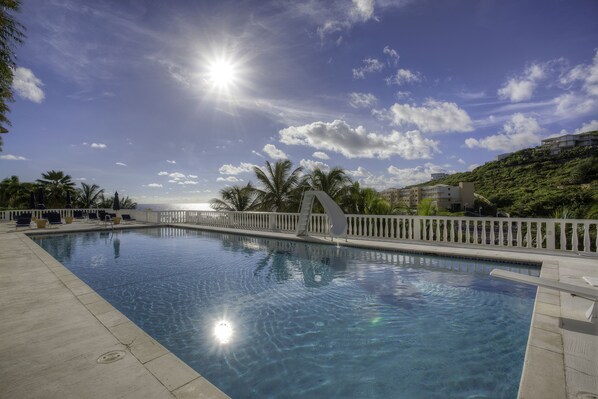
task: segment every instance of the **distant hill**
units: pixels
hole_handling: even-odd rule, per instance
[[[490,214],[498,209],[507,212],[512,216],[538,217],[551,216],[566,211],[570,218],[584,218],[591,206],[598,204],[598,147],[579,147],[564,151],[557,155],[551,155],[548,149],[539,147],[516,152],[499,161],[489,162],[469,172],[453,174],[445,178],[420,184],[417,186],[441,184],[456,185],[462,181],[475,182],[475,193],[482,195],[494,204],[489,207],[481,203],[475,205],[485,207],[484,213]]]

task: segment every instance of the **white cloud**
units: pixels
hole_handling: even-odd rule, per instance
[[[107,145],[102,143],[93,143],[89,146],[92,148],[97,149],[106,149],[107,147]]]
[[[479,164],[472,164],[470,165],[469,165],[467,169],[468,171],[472,171],[480,166]]]
[[[312,171],[317,168],[322,170],[325,171],[329,171],[330,169],[329,165],[319,161],[301,159],[300,164],[303,168],[309,171]]]
[[[385,159],[395,155],[407,159],[430,158],[433,153],[440,152],[438,148],[438,142],[422,137],[418,131],[413,131],[402,133],[395,131],[388,135],[369,133],[361,126],[353,128],[344,121],[336,120],[330,123],[316,122],[301,126],[292,126],[279,131],[280,139],[283,144],[308,146],[317,149],[324,149],[340,153],[348,158],[378,158]]]
[[[277,148],[276,149],[276,145],[268,144],[264,146],[262,150],[271,158],[277,160],[288,159],[288,156],[281,150]]]
[[[124,167],[128,166],[127,164],[120,162],[116,162],[115,164],[119,166],[126,166]]]
[[[252,153],[257,156],[263,158],[265,157],[260,153],[254,150],[252,150]]]
[[[466,162],[461,158],[460,158],[456,161],[461,164],[465,164]]]
[[[392,63],[392,64],[396,66],[398,62],[400,57],[397,51],[391,48],[388,45],[384,47],[383,52],[385,54],[389,57]]]
[[[186,175],[183,174],[179,172],[175,172],[168,174],[169,177],[177,181],[186,178]]]
[[[218,177],[216,180],[216,181],[221,182],[236,182],[240,181],[239,179],[233,176],[229,176],[225,178],[221,177]]]
[[[0,155],[0,160],[19,161],[27,160],[28,159],[22,156],[18,156],[10,154],[5,154],[7,155]]]
[[[581,94],[567,93],[554,98],[553,102],[555,105],[555,113],[560,116],[573,117],[583,115],[589,113],[598,109],[598,98],[595,98]]]
[[[324,15],[325,19],[323,23],[318,27],[317,31],[321,39],[330,34],[349,30],[355,23],[363,23],[376,18],[374,12],[375,0],[353,0],[350,3],[345,1],[337,2],[324,2],[320,5],[315,2],[302,2],[296,7],[300,7],[302,13],[308,14],[312,17],[319,19]],[[336,39],[337,45],[342,41],[342,35]]]
[[[468,148],[484,148],[491,151],[499,151],[510,152],[521,149],[535,146],[540,144],[541,138],[538,134],[543,130],[533,117],[527,117],[520,113],[516,113],[510,120],[505,123],[501,132],[481,139],[469,138],[464,141]]]
[[[562,84],[571,84],[579,81],[582,85],[582,89],[588,96],[598,96],[598,49],[596,51],[591,65],[581,64],[576,66],[562,76],[560,80]]]
[[[147,185],[147,187],[158,188],[162,188],[163,186],[162,184],[156,183],[151,183]]]
[[[422,79],[420,72],[413,72],[407,69],[398,69],[395,75],[386,78],[386,82],[388,85],[395,84],[400,86],[406,83],[411,83],[420,82]]]
[[[384,64],[377,59],[373,58],[367,58],[362,61],[364,65],[358,68],[355,68],[352,70],[354,79],[364,79],[366,74],[380,71],[384,68]]]
[[[354,108],[369,108],[374,106],[377,102],[377,98],[373,94],[369,93],[358,93],[354,92],[349,94],[349,105]]]
[[[75,178],[74,180],[80,181],[84,181],[88,180],[84,177],[80,177],[82,178]]]
[[[354,20],[365,22],[374,17],[374,0],[353,0],[353,7],[350,12]]]
[[[242,173],[253,173],[253,168],[258,166],[250,163],[240,163],[238,167],[231,164],[227,164],[223,165],[219,168],[219,173],[226,175],[236,175]]]
[[[369,187],[379,190],[383,190],[389,188],[397,188],[429,181],[432,173],[442,172],[455,173],[453,170],[448,171],[441,166],[430,163],[411,168],[399,168],[393,165],[387,168],[386,174],[376,175],[369,171],[365,168],[360,166],[356,170],[347,172],[353,177],[357,179],[362,186]]]
[[[584,124],[579,128],[575,130],[575,133],[581,133],[598,130],[598,120],[593,120]]]
[[[196,175],[190,175],[192,174],[186,176],[190,179],[196,179],[199,177]]]
[[[172,164],[176,164],[176,161],[174,160],[166,160],[166,162]]]
[[[18,67],[14,70],[13,85],[14,89],[19,96],[36,103],[40,103],[45,99],[45,95],[42,89],[43,84],[41,80],[36,77],[30,69]]]
[[[523,74],[523,75],[509,79],[497,93],[500,99],[507,99],[513,102],[519,102],[531,99],[539,81],[545,78],[547,74],[547,70],[549,63],[544,64],[533,64],[527,67]]]
[[[168,183],[175,184],[179,182],[180,181],[176,180],[170,179],[172,180],[168,180]]]
[[[182,184],[187,185],[194,185],[198,184],[198,182],[190,180],[185,180],[187,181],[183,181]]]
[[[420,107],[413,105],[396,103],[391,107],[387,116],[391,119],[393,124],[397,126],[415,126],[421,131],[425,133],[448,132],[463,132],[473,130],[472,121],[466,111],[458,107],[456,103],[441,102],[429,99]]]
[[[328,160],[329,158],[329,157],[326,153],[318,151],[317,151],[313,153],[312,156],[319,159]]]
[[[160,176],[167,176],[169,173],[165,171],[162,171],[157,174]]]

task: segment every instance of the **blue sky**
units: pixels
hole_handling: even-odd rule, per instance
[[[341,166],[364,185],[378,189],[403,186],[429,180],[429,173],[465,171],[494,159],[499,154],[533,146],[550,136],[598,128],[598,2],[593,0],[495,1],[345,0],[275,1],[101,1],[49,0],[24,2],[18,18],[27,28],[27,40],[18,50],[18,68],[15,72],[15,100],[9,117],[13,125],[0,154],[0,178],[17,175],[24,181],[36,180],[44,170],[63,170],[74,178],[132,197],[138,202],[204,202],[216,196],[222,187],[254,181],[251,166],[287,158],[304,168]]]

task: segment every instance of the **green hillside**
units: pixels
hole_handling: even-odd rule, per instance
[[[512,216],[538,217],[551,216],[557,213],[567,212],[570,218],[576,217],[581,218],[586,217],[592,206],[598,204],[598,147],[579,147],[564,151],[557,155],[550,155],[549,149],[535,148],[518,151],[499,161],[489,162],[469,172],[452,174],[446,178],[421,184],[426,185],[440,184],[457,185],[462,181],[474,182],[476,194],[480,194],[492,202],[494,206],[485,211],[489,214],[497,209],[507,212]],[[481,202],[475,206],[482,206]]]

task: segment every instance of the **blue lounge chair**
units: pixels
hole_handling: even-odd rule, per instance
[[[136,221],[136,219],[132,218],[131,217],[129,214],[123,214],[121,215],[123,222],[129,222]]]
[[[73,218],[76,219],[83,219],[83,212],[81,211],[73,211]]]
[[[97,221],[99,220],[98,217],[97,213],[93,212],[90,212],[88,215],[88,220],[93,221]]]
[[[61,217],[59,213],[53,212],[46,215],[49,217],[47,217],[49,224],[63,224],[61,220]]]
[[[19,227],[30,227],[31,221],[31,216],[29,213],[29,216],[18,216],[17,219],[15,229]]]

